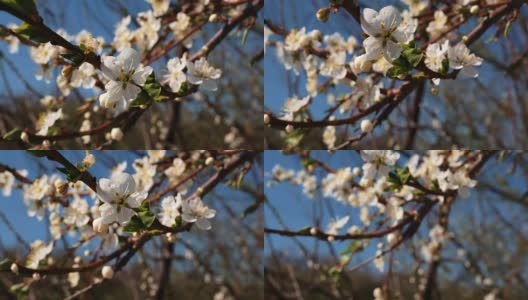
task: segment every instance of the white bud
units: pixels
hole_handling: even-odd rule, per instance
[[[270,118],[269,114],[264,114],[264,124],[266,124],[266,125],[270,123]]]
[[[33,273],[32,276],[32,278],[36,281],[40,280],[41,278],[40,274],[38,273]]]
[[[50,141],[48,140],[44,140],[42,143],[42,145],[44,148],[49,149],[51,145]]]
[[[11,268],[10,268],[13,273],[18,274],[19,270],[18,265],[15,263],[14,262],[11,266]]]
[[[477,5],[473,5],[472,7],[471,5],[470,12],[470,13],[474,15],[478,13],[479,11],[479,6]]]
[[[214,162],[214,158],[213,157],[209,157],[205,160],[205,164],[209,166],[210,165]]]
[[[335,241],[335,237],[333,235],[329,235],[331,236],[328,236],[327,240],[330,242],[331,242]]]
[[[360,176],[361,174],[361,169],[358,167],[354,167],[352,171],[353,175],[356,176]]]
[[[29,139],[28,134],[24,131],[23,131],[20,136],[20,138],[23,142],[28,143],[29,143]]]
[[[312,227],[310,230],[310,234],[312,235],[316,235],[317,233],[317,228],[316,227]]]
[[[294,131],[294,129],[293,125],[289,124],[285,127],[285,131],[288,133],[290,133]]]
[[[111,133],[110,131],[110,136],[112,140],[118,141],[122,140],[123,136],[123,133],[121,129],[117,127],[116,128],[112,128]]]
[[[217,22],[218,20],[218,15],[216,14],[211,14],[209,17],[209,22]]]
[[[373,128],[373,124],[370,119],[366,119],[361,121],[360,126],[362,132],[370,132]]]
[[[80,256],[76,256],[74,259],[74,263],[77,264],[79,264],[81,261],[81,257]]]
[[[104,278],[108,279],[112,279],[114,275],[114,270],[109,266],[104,266],[102,269],[101,273]]]

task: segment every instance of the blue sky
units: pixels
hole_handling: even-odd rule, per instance
[[[339,233],[345,233],[347,228],[353,225],[359,225],[359,211],[351,206],[341,204],[332,198],[325,198],[318,192],[313,200],[305,196],[302,192],[301,186],[281,182],[270,187],[266,186],[265,193],[269,202],[274,206],[289,229],[294,231],[313,225],[313,217],[314,211],[321,212],[322,219],[321,228],[325,228],[331,218],[349,215],[350,219],[348,223]],[[464,224],[468,226],[473,222],[488,221],[490,215],[488,204],[493,203],[505,217],[525,219],[519,206],[502,201],[490,201],[499,199],[493,194],[473,190],[469,199],[459,199],[454,206],[450,218],[452,224]],[[511,166],[507,158],[501,165],[493,157],[483,169],[478,178],[520,195],[526,191],[525,178],[519,168],[508,174]],[[338,151],[332,155],[325,151],[311,151],[312,157],[322,161],[337,169],[347,167],[362,166],[362,161],[356,151]],[[297,155],[285,155],[278,151],[265,151],[265,172],[270,174],[274,166],[278,164],[285,168],[297,171],[303,169]],[[302,256],[296,243],[291,238],[274,235],[266,235],[271,240],[275,248],[288,253],[294,257]],[[317,243],[319,243],[319,254],[329,255],[328,248],[316,240],[310,237],[302,237],[298,239],[310,250],[314,250]],[[274,216],[269,206],[265,206],[266,227],[280,229],[284,229]],[[367,250],[353,258],[358,261],[374,255],[376,243],[384,240],[373,240]],[[344,242],[333,242],[332,244],[338,252],[347,247],[349,242]],[[528,233],[528,222],[520,223],[518,229]],[[326,173],[321,171],[315,171],[319,184]],[[402,155],[398,163],[404,165],[406,158]],[[422,229],[428,228],[427,221],[421,225]],[[265,254],[270,254],[270,248],[265,246]],[[268,175],[266,182],[270,179]]]

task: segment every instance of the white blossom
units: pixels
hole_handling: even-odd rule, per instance
[[[478,72],[474,66],[480,66],[483,60],[479,57],[472,53],[470,51],[464,43],[458,43],[457,45],[448,49],[448,55],[450,66],[451,68],[459,70],[460,69],[463,74],[469,77],[478,77]]]
[[[121,224],[128,222],[135,213],[134,208],[138,208],[147,196],[147,191],[136,192],[136,185],[132,176],[126,173],[122,173],[111,179],[103,178],[98,181],[97,188],[97,194],[99,199],[104,202],[99,208],[101,215],[100,220],[102,224],[110,224],[114,222],[117,222]]]
[[[198,60],[194,62],[187,62],[188,73],[187,78],[190,83],[202,86],[205,90],[212,91],[217,91],[217,85],[216,81],[220,78],[222,74],[221,70],[210,66],[206,59],[203,57]]]
[[[125,110],[130,102],[135,99],[141,90],[140,86],[146,82],[147,78],[152,72],[152,68],[149,66],[143,67],[140,63],[140,56],[138,52],[131,48],[125,48],[117,57],[109,56],[102,57],[102,62],[101,69],[104,75],[109,81],[105,86],[106,92],[100,95],[99,99],[102,106],[108,108],[113,108],[119,111]]]
[[[173,227],[176,223],[176,218],[181,215],[180,210],[182,207],[182,199],[180,193],[174,197],[172,196],[166,197],[162,200],[161,205],[161,211],[159,215],[159,219],[161,224],[168,227]]]
[[[216,211],[205,206],[201,199],[198,197],[185,201],[182,201],[182,219],[186,222],[191,223],[195,223],[199,228],[203,230],[207,230],[211,229],[211,225],[208,219],[214,218]]]
[[[368,59],[375,59],[383,54],[387,60],[391,62],[400,56],[403,49],[400,43],[407,43],[412,40],[414,32],[412,26],[406,26],[407,24],[400,26],[402,22],[402,17],[397,9],[392,6],[386,6],[378,12],[369,8],[365,8],[361,17],[361,28],[370,36],[363,41],[366,53]]]

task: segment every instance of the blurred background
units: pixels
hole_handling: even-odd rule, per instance
[[[458,199],[451,209],[449,230],[453,240],[444,246],[441,256],[441,264],[437,274],[437,288],[433,291],[434,299],[496,299],[483,297],[496,287],[500,290],[500,299],[526,299],[528,288],[527,258],[528,250],[528,203],[526,182],[528,178],[528,155],[524,152],[513,152],[504,156],[501,161],[497,156],[490,159],[476,177],[478,184],[467,199]],[[429,231],[438,219],[438,206],[424,219],[415,237],[404,243],[391,255],[385,255],[383,273],[371,261],[357,268],[356,266],[375,255],[380,242],[386,242],[386,236],[379,238],[329,242],[311,237],[290,237],[266,233],[264,252],[267,299],[378,299],[373,296],[373,290],[391,281],[391,299],[413,299],[413,295],[417,290],[418,280],[426,272],[428,264],[421,257],[421,248],[429,239]],[[324,231],[332,220],[349,216],[349,222],[337,233],[346,234],[351,225],[365,228],[360,219],[360,209],[323,196],[322,180],[328,173],[320,167],[310,174],[316,176],[317,182],[313,198],[306,197],[302,185],[275,181],[271,177],[273,168],[279,165],[287,172],[292,169],[295,178],[309,157],[321,162],[336,170],[348,167],[362,167],[363,161],[357,151],[337,151],[334,155],[324,151],[307,151],[290,155],[277,151],[266,151],[265,158],[266,185],[265,228],[295,231],[316,227]],[[382,230],[387,227],[382,218],[373,218],[368,231]],[[410,156],[420,151],[401,151],[398,166],[404,166]],[[337,272],[343,261],[342,256],[349,256],[351,260],[344,267],[342,272]],[[462,250],[471,261],[471,265],[466,263],[467,259],[460,255]]]
[[[416,139],[412,149],[450,149],[453,145],[470,149],[521,149],[528,144],[527,110],[528,101],[526,88],[528,79],[526,73],[528,50],[528,8],[524,4],[514,22],[509,23],[507,31],[503,21],[487,30],[483,36],[469,47],[473,53],[483,58],[484,62],[478,69],[480,76],[476,79],[465,79],[460,76],[455,80],[443,80],[436,90],[431,82],[426,83]],[[346,40],[352,34],[361,46],[363,40],[361,26],[342,8],[335,14],[331,14],[326,24],[316,19],[317,10],[329,5],[329,0],[301,0],[293,1],[267,0],[264,10],[264,18],[287,30],[305,27],[307,32],[317,29],[327,36],[337,32]],[[282,36],[270,35],[265,57],[265,110],[278,115],[287,98],[295,96],[302,98],[308,95],[306,88],[306,73],[303,69],[298,76],[285,69],[278,59],[273,42],[285,40]],[[396,147],[402,149],[410,123],[414,97],[412,93],[392,112],[391,117],[361,142],[351,145],[356,149],[392,149]],[[309,108],[309,114],[313,120],[321,120],[329,111],[329,102],[353,91],[349,86],[339,85],[313,98]],[[298,149],[321,149],[326,148],[322,141],[323,128],[315,128],[307,131],[302,142],[298,145]],[[279,149],[287,147],[283,140],[284,130],[266,127],[266,141],[268,149]],[[401,11],[408,7],[403,1],[393,0],[358,1],[361,8],[367,7],[378,10],[388,5],[394,5]],[[339,144],[348,134],[353,135],[359,126],[337,126],[336,136]],[[458,29],[459,36],[469,33],[477,24],[476,19],[472,19]],[[458,1],[430,1],[431,6],[441,7]],[[352,60],[352,56],[362,54],[359,49],[347,57],[347,64]],[[349,116],[338,113],[334,114],[338,119]],[[319,75],[319,85],[327,79]],[[385,79],[384,87],[390,86],[390,81]]]
[[[257,18],[255,24],[246,31],[246,22],[232,31],[208,57],[209,63],[223,71],[217,92],[199,92],[184,98],[182,102],[172,101],[157,103],[144,114],[130,130],[122,142],[112,144],[113,149],[165,149],[177,147],[181,149],[226,148],[262,148],[262,141],[263,73],[262,52],[263,28],[261,19]],[[11,54],[6,42],[0,38],[0,132],[2,136],[16,127],[34,129],[34,125],[43,109],[40,100],[47,95],[60,98],[64,105],[64,113],[70,116],[69,123],[61,125],[62,129],[77,129],[81,127],[83,113],[77,111],[89,98],[100,94],[81,88],[73,90],[70,96],[63,98],[54,80],[62,68],[52,70],[51,83],[36,80],[35,75],[39,67],[29,56],[29,47],[21,44],[17,53]],[[151,4],[143,0],[36,0],[37,6],[45,24],[56,31],[62,28],[68,34],[74,36],[83,30],[90,32],[95,37],[102,37],[107,45],[113,41],[115,28],[119,21],[128,16],[133,17],[129,27],[133,31],[137,26],[136,17],[138,13],[151,9]],[[198,33],[188,51],[192,54],[196,52],[219,30],[223,27],[223,23],[209,23]],[[167,62],[170,58],[179,57],[184,50],[182,46],[178,46],[151,65],[158,78],[167,73]],[[20,25],[22,21],[0,10],[0,26]],[[60,141],[61,148],[74,149],[83,148],[80,139]],[[198,5],[200,1],[172,0],[170,9],[178,9],[186,5]],[[0,148],[21,148],[19,144],[0,141]],[[104,122],[93,114],[92,128]]]
[[[263,195],[262,157],[257,156],[252,167],[244,177],[238,188],[228,183],[239,178],[237,171],[227,176],[225,184],[220,184],[203,198],[204,204],[217,211],[211,230],[205,231],[194,228],[189,232],[178,233],[172,251],[167,254],[168,244],[164,235],[154,238],[145,245],[112,280],[95,286],[76,299],[236,299],[264,299],[262,279],[263,274],[262,263],[263,238],[262,227],[264,220],[263,211],[256,203],[261,203]],[[0,196],[0,262],[5,258],[17,259],[24,263],[30,244],[39,239],[47,243],[52,240],[48,209],[42,221],[28,215],[28,210],[23,200],[23,193],[18,187],[20,183],[16,182],[11,196]],[[90,272],[82,273],[77,287],[71,289],[67,275],[46,276],[31,286],[27,299],[61,299],[89,285],[96,275],[100,277],[100,267]],[[15,169],[28,171],[27,177],[32,180],[40,176],[57,174],[64,180],[64,175],[56,170],[58,164],[22,151],[0,151],[0,165],[6,165]],[[126,173],[135,174],[133,164],[135,160],[146,155],[146,151],[92,151],[97,161],[90,171],[96,178],[108,178],[112,169],[120,163],[127,162]],[[76,244],[79,235],[65,233],[56,243],[52,255],[55,261],[70,260],[76,255],[86,260],[84,251],[97,249],[100,245],[100,239],[95,239],[74,250],[73,255],[68,249]],[[0,272],[0,299],[17,299],[16,295],[9,292],[10,287],[21,282],[23,277],[7,272]],[[216,172],[211,167],[205,169],[196,176],[188,193],[192,193]],[[165,284],[164,296],[160,296],[158,291],[167,257],[171,260],[169,281]],[[61,151],[71,163],[81,162],[85,155],[85,151]],[[156,213],[161,211],[159,202],[150,209]],[[89,206],[93,205],[94,198],[86,196]],[[166,157],[174,157],[175,152],[167,152]],[[158,186],[160,190],[166,187],[164,183]]]

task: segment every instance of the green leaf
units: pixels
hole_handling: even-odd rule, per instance
[[[154,221],[155,220],[155,216],[150,210],[149,202],[145,201],[140,207],[138,213],[138,215],[144,226],[144,230],[150,227]]]
[[[13,262],[13,260],[7,258],[0,261],[0,271],[5,271],[10,270],[10,268]]]
[[[73,167],[69,168],[64,167],[58,167],[57,169],[66,175],[68,181],[70,182],[74,182],[78,181],[82,174],[77,168]]]
[[[402,54],[403,56],[406,60],[412,67],[416,67],[420,62],[422,60],[423,54],[420,49],[416,48],[408,48],[403,50]]]
[[[69,60],[72,66],[76,68],[80,66],[81,64],[85,62],[85,57],[84,55],[80,53],[76,53],[68,52],[60,55],[67,60]]]
[[[396,168],[394,172],[390,172],[388,177],[389,189],[390,190],[398,190],[410,180],[411,176],[409,169],[407,167],[403,169],[401,168]]]
[[[249,28],[246,28],[244,31],[242,39],[242,45],[245,45],[246,43],[249,31]]]
[[[340,255],[345,255],[359,252],[359,251],[363,250],[364,246],[364,245],[362,242],[358,241],[354,241],[350,243],[349,243],[348,247],[342,251],[341,251]]]
[[[124,231],[126,232],[130,232],[130,233],[139,231],[143,229],[145,229],[144,225],[141,219],[136,215],[134,215],[126,224],[123,228]]]
[[[3,139],[9,141],[13,141],[20,140],[20,136],[22,132],[23,131],[19,128],[14,128],[3,136]]]
[[[140,107],[149,103],[150,101],[150,97],[146,91],[142,90],[141,91],[134,100],[130,103],[130,107]]]
[[[151,73],[147,79],[146,83],[145,83],[143,88],[148,94],[151,98],[154,98],[160,95],[161,91],[161,85],[156,81],[155,74]]]
[[[288,147],[294,147],[298,146],[304,137],[305,133],[305,131],[301,129],[297,129],[290,133],[288,133],[285,139],[285,143],[286,143]]]
[[[23,22],[18,28],[14,30],[17,33],[26,38],[34,41],[40,43],[44,43],[49,42],[49,40],[46,33],[45,33],[40,29],[29,24],[25,22]]]
[[[29,285],[24,282],[21,283],[12,285],[10,288],[10,292],[18,296],[19,299],[23,299],[28,295],[29,291]]]

